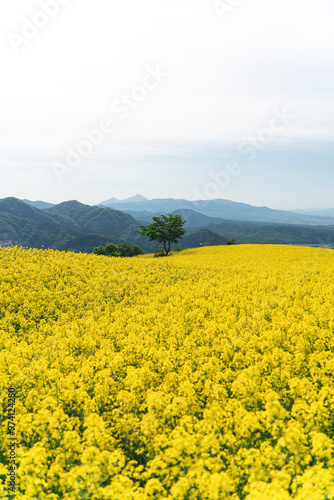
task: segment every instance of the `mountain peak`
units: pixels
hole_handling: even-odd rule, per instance
[[[145,197],[139,194],[136,195],[132,197],[128,198],[125,200],[123,200],[127,202],[129,201],[136,202],[145,201],[149,201]]]
[[[135,194],[137,195],[130,197],[126,199],[122,199],[122,200],[115,198],[114,197],[101,203],[100,205],[104,205],[120,203],[125,203],[129,202],[131,203],[135,203],[147,201],[149,200],[143,196],[139,194]]]

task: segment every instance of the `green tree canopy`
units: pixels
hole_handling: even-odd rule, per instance
[[[183,229],[183,225],[187,222],[179,215],[170,214],[168,215],[162,215],[159,217],[153,217],[152,220],[153,222],[147,226],[140,226],[141,231],[136,231],[141,235],[149,237],[149,241],[157,241],[163,244],[164,251],[166,256],[168,255],[171,249],[171,243],[177,243],[178,239],[182,239],[182,236],[187,232]]]

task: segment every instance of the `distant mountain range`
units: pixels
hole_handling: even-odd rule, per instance
[[[222,199],[191,201],[182,199],[156,199],[148,200],[140,195],[124,200],[116,200],[113,198],[101,203],[100,205],[119,209],[121,203],[122,211],[127,212],[139,219],[146,220],[154,215],[172,213],[181,209],[189,209],[206,216],[233,221],[242,221],[263,222],[283,224],[314,225],[330,225],[334,226],[334,218],[318,216],[280,210],[276,210],[265,207],[256,207],[248,204],[240,203]]]
[[[102,206],[85,205],[74,200],[55,205],[44,202],[34,202],[8,198],[0,200],[0,246],[18,245],[27,247],[63,249],[85,252],[92,252],[95,247],[111,242],[115,244],[125,242],[139,245],[145,252],[153,252],[160,244],[150,241],[136,232],[140,226],[151,222],[152,216],[164,213],[177,213],[186,221],[185,228],[187,232],[183,239],[177,245],[186,248],[225,244],[227,240],[234,238],[238,244],[247,243],[263,243],[325,246],[334,247],[334,225],[330,226],[331,219],[326,219],[326,225],[319,224],[315,226],[314,217],[292,214],[308,220],[308,224],[297,225],[295,217],[292,223],[281,224],[256,220],[227,220],[217,216],[211,216],[190,208],[179,208],[172,210],[166,210],[166,205],[170,208],[185,200],[151,200],[155,208],[160,204],[160,210],[153,212],[146,210],[126,210],[122,207],[129,205],[138,208],[151,201],[144,201],[137,196],[133,199],[113,202],[119,209]],[[231,213],[233,203],[240,214],[245,213],[245,207],[249,207],[249,217],[255,217],[255,212],[260,217],[278,218],[280,213],[287,214],[290,221],[291,213],[247,205],[230,202],[220,203],[226,200],[214,200],[205,206],[200,203],[200,208],[213,213],[216,206],[216,213]],[[196,202],[186,202],[191,204]]]
[[[143,196],[139,194],[138,194],[134,196],[123,200],[120,200],[116,198],[112,198],[106,201],[101,203],[101,205],[107,206],[111,204],[122,203],[134,203],[150,201],[148,199]]]
[[[315,209],[309,209],[293,210],[293,212],[304,215],[307,215],[319,217],[326,217],[334,218],[334,208],[319,208]]]
[[[154,199],[150,200],[139,194],[122,200],[114,197],[100,203],[96,206],[112,208],[126,212],[141,221],[151,221],[152,216],[164,214],[187,209],[206,216],[233,221],[242,221],[265,222],[283,224],[314,225],[319,225],[334,226],[334,208],[316,209],[295,209],[288,211],[271,209],[267,207],[256,207],[248,204],[240,203],[222,199],[193,201],[181,199],[175,199],[171,198],[163,199]],[[32,201],[24,199],[24,202],[38,209],[45,209],[54,207],[54,204],[41,201]]]

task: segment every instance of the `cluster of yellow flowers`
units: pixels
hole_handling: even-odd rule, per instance
[[[330,500],[334,499],[334,252],[330,250],[279,246],[242,245],[187,250],[163,259],[146,256],[125,259],[72,253],[11,248],[0,250],[0,380],[2,424],[0,428],[0,498],[10,498],[8,464],[10,439],[16,439],[16,500],[115,500],[185,499],[193,500]],[[15,421],[8,422],[8,393],[15,390]],[[8,435],[8,423],[15,424],[15,434]]]

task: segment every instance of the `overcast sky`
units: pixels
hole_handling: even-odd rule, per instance
[[[124,198],[140,193],[148,198],[171,197],[194,199],[221,198],[284,209],[334,206],[333,138],[334,134],[334,2],[330,0],[121,0],[12,0],[0,3],[1,45],[0,116],[0,198],[9,196],[54,202],[75,199],[85,203],[94,204],[111,197]]]

